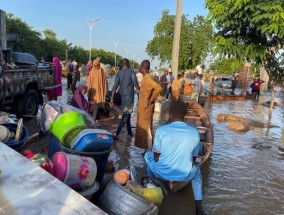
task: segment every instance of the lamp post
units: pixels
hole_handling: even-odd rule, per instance
[[[87,24],[89,28],[90,33],[90,37],[89,40],[90,38],[89,43],[90,47],[89,56],[89,61],[91,61],[91,33],[92,29],[96,22],[100,20],[101,19],[95,19],[97,20],[90,21],[86,21]]]
[[[135,68],[135,56],[137,55],[133,54],[133,71]]]
[[[138,56],[137,59],[137,63],[138,61],[137,65],[137,69],[139,69],[140,62],[140,58]]]
[[[130,50],[129,49],[125,49],[125,50],[127,54],[127,58],[128,60],[128,55]]]
[[[117,41],[113,40],[113,42],[115,46],[115,67],[117,67],[116,57],[117,47],[120,41],[120,40]]]

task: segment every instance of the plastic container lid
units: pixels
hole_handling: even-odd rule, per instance
[[[77,135],[73,140],[70,145],[71,145],[71,149],[73,149],[79,144],[81,139],[85,136],[91,134],[95,134],[97,135],[102,134],[111,135],[111,133],[105,130],[101,129],[85,129],[81,131],[77,134]]]
[[[64,182],[66,177],[69,170],[69,165],[68,160],[64,152],[58,152],[53,155],[51,160],[54,166],[53,169],[53,175],[61,181]]]
[[[98,182],[96,181],[95,181],[92,186],[88,189],[82,192],[79,192],[81,195],[87,198],[89,195],[92,195],[99,190],[100,186]]]

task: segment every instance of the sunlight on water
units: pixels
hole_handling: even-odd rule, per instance
[[[251,126],[250,130],[246,133],[236,132],[229,130],[227,122],[217,122],[217,115],[221,113],[234,115],[257,120],[264,122],[268,122],[268,114],[269,108],[262,105],[265,101],[270,100],[270,96],[260,96],[260,101],[230,101],[214,104],[207,104],[206,108],[211,118],[212,123],[214,127],[214,146],[212,156],[202,169],[203,181],[204,206],[208,214],[214,214],[218,215],[223,214],[284,214],[284,156],[279,156],[277,148],[283,139],[284,110],[280,107],[276,107],[273,112],[272,123],[278,127],[269,129],[256,127]],[[144,150],[138,148],[134,146],[135,137],[118,140],[113,148],[116,150],[111,153],[111,158],[116,161],[116,168],[128,168],[132,165],[136,167],[138,172],[143,174],[143,167],[144,163],[143,156]],[[190,185],[182,190],[167,197],[159,210],[159,214],[193,214],[195,205]],[[168,113],[154,113],[154,125],[155,129],[166,122]],[[136,114],[133,113],[131,121],[133,126],[136,126]],[[283,104],[283,98],[276,98],[276,101]],[[262,148],[263,143],[272,147],[269,148]],[[69,99],[65,92],[63,99]],[[135,101],[137,106],[137,96]]]

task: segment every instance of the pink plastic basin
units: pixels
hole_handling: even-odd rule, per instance
[[[53,175],[60,180],[72,188],[76,190],[85,190],[92,186],[95,181],[97,173],[97,167],[96,163],[94,159],[90,157],[80,156],[78,155],[68,154],[64,152],[58,152],[53,155],[51,160],[54,166],[53,171]]]

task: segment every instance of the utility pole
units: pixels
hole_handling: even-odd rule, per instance
[[[135,68],[135,56],[137,55],[133,54],[133,71]]]
[[[90,21],[86,21],[87,25],[88,25],[89,29],[90,36],[89,41],[90,48],[89,53],[89,61],[91,61],[91,33],[92,29],[96,22],[100,20],[101,19],[95,19],[97,20]]]
[[[177,78],[178,71],[179,55],[180,36],[181,26],[182,8],[182,4],[183,0],[177,0],[177,6],[175,23],[174,34],[173,46],[172,55],[172,60],[171,69],[174,77]]]
[[[117,47],[120,41],[120,40],[117,41],[113,40],[113,42],[115,46],[115,67],[117,67],[116,57]]]
[[[129,49],[125,49],[125,50],[127,54],[127,58],[128,60],[128,55],[130,50]]]

